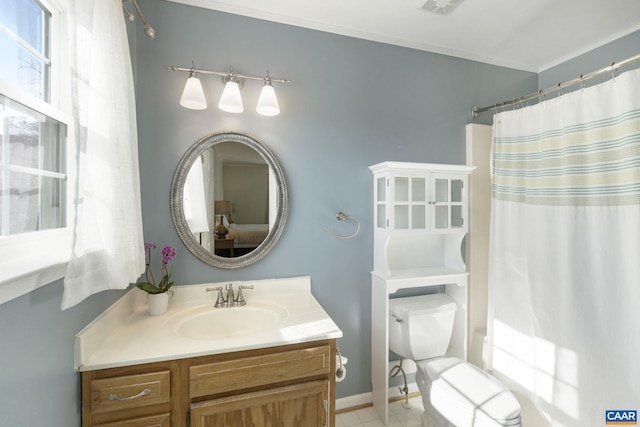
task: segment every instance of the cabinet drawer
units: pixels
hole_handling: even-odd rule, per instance
[[[189,368],[190,396],[193,398],[260,386],[310,377],[329,374],[330,370],[331,353],[328,345],[316,347],[241,358],[236,360],[230,360],[194,365]]]
[[[95,425],[95,427],[170,427],[170,413],[153,416],[120,421],[109,423]]]
[[[91,411],[95,414],[103,412],[115,411],[170,402],[170,370],[151,373],[139,374],[92,380],[90,385]]]

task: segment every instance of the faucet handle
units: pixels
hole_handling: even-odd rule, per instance
[[[236,300],[236,305],[238,306],[242,306],[246,305],[246,302],[244,298],[242,290],[245,289],[252,289],[255,287],[252,285],[239,285],[238,288],[239,289],[238,294]]]
[[[217,308],[226,306],[226,302],[227,302],[224,298],[222,291],[223,288],[220,286],[216,287],[210,288],[206,288],[206,291],[209,292],[214,291],[218,291],[217,298],[216,302],[214,306],[215,307]]]

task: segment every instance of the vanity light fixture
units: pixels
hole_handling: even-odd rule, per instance
[[[185,85],[179,104],[186,108],[199,110],[207,108],[207,103],[200,80],[197,76],[195,71],[191,71]]]
[[[279,114],[280,110],[278,100],[274,89],[272,85],[272,80],[267,70],[267,74],[263,88],[262,88],[256,109],[259,114],[267,116],[274,116]]]
[[[244,111],[243,103],[240,90],[243,86],[244,80],[256,80],[264,82],[257,105],[256,110],[260,115],[273,116],[280,114],[280,109],[273,83],[291,83],[288,79],[271,77],[268,70],[265,77],[252,75],[238,74],[231,67],[229,72],[222,72],[195,68],[192,64],[191,68],[172,66],[166,68],[174,71],[185,72],[189,74],[180,102],[183,107],[193,109],[202,109],[207,108],[207,104],[198,75],[214,75],[222,77],[224,89],[218,104],[219,109],[233,113],[240,113]]]
[[[218,108],[224,111],[232,113],[242,113],[244,110],[243,104],[240,92],[241,83],[237,77],[233,74],[230,74],[222,78],[225,84],[223,92],[218,104]]]

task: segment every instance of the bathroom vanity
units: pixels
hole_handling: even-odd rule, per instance
[[[310,293],[309,277],[263,281],[241,282],[255,288],[245,291],[246,307],[213,308],[216,295],[205,291],[216,284],[177,287],[168,312],[161,316],[148,316],[144,294],[135,289],[131,291],[76,336],[76,368],[82,372],[82,427],[221,426],[264,426],[268,425],[333,426],[335,407],[335,370],[336,340],[342,333]]]
[[[390,397],[389,388],[389,299],[397,296],[399,291],[410,292],[413,296],[422,293],[444,292],[454,300],[457,306],[450,345],[446,355],[466,360],[467,348],[467,290],[468,274],[462,255],[462,242],[468,230],[468,178],[473,166],[396,162],[383,162],[370,167],[374,180],[374,268],[372,275],[372,392],[374,407],[386,425],[389,418],[388,402]]]

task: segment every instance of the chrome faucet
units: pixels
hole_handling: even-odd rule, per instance
[[[232,305],[235,301],[234,292],[232,283],[230,283],[226,285],[226,301],[228,305],[228,306],[232,306]]]
[[[214,307],[218,308],[223,307],[231,307],[242,306],[246,305],[246,301],[244,298],[242,290],[245,289],[252,289],[255,287],[252,285],[239,285],[238,290],[239,288],[237,297],[234,296],[233,284],[231,282],[225,286],[226,294],[226,300],[222,292],[224,287],[220,286],[211,288],[206,288],[206,292],[216,291],[218,292],[216,300]]]

